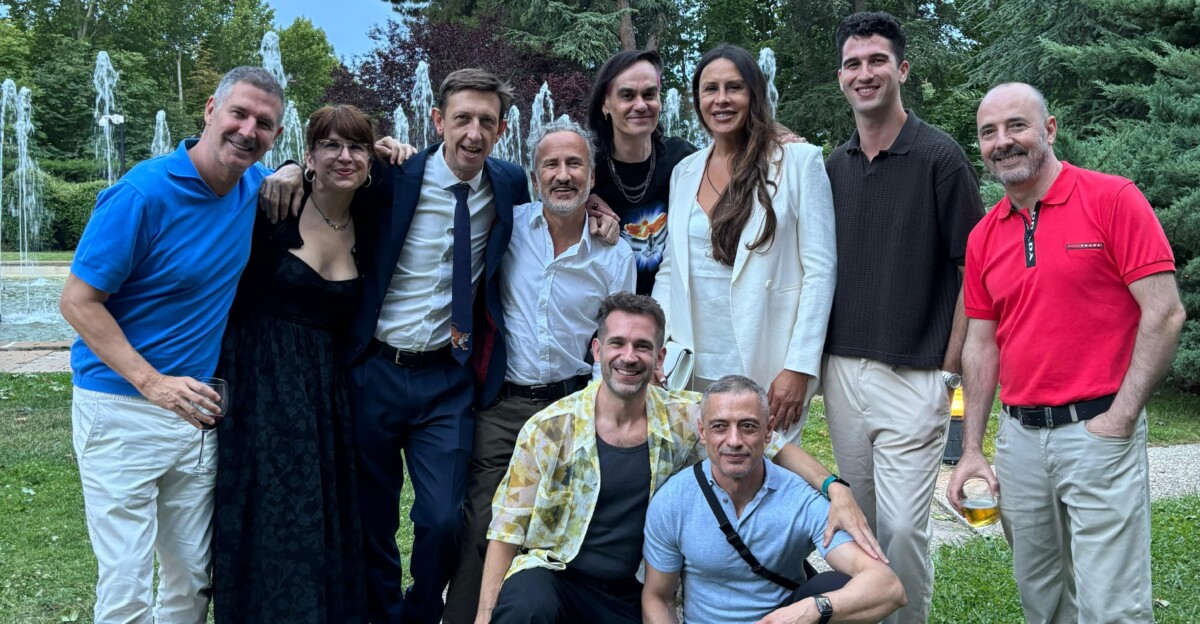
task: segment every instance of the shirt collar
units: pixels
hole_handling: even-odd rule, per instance
[[[596,395],[604,379],[595,379],[582,391],[574,418],[574,436],[572,454],[576,454],[596,445],[595,414]],[[668,413],[664,403],[668,392],[656,386],[648,386],[646,396],[647,437],[651,447],[673,444]]]
[[[535,229],[546,226],[546,221],[544,213],[544,202],[532,202],[530,208],[528,218],[528,224],[531,229]],[[588,226],[588,222],[585,216],[580,240],[580,250],[590,250],[591,244],[590,228]]]
[[[907,118],[900,132],[889,147],[883,149],[880,153],[901,154],[907,154],[910,150],[917,134],[921,121],[912,111],[906,109]],[[861,147],[859,134],[856,129],[847,143],[847,149],[848,153],[861,152]]]
[[[1078,178],[1078,169],[1066,161],[1061,161],[1062,168],[1059,174],[1045,195],[1038,203],[1040,208],[1045,208],[1049,206],[1066,204],[1075,189]],[[1007,193],[996,206],[1000,211],[1000,219],[1007,218],[1016,211],[1013,207]]]
[[[203,180],[188,154],[188,150],[194,147],[199,142],[199,138],[188,138],[181,141],[177,149],[167,157],[166,168],[169,174],[175,177]]]
[[[444,154],[445,144],[443,143],[427,160],[427,169],[432,180],[439,188],[447,189],[464,181],[459,179],[450,169],[445,160]],[[471,179],[464,182],[469,185],[472,192],[478,191],[481,185],[486,166]]]

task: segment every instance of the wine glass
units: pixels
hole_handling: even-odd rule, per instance
[[[206,437],[208,432],[214,429],[228,413],[228,386],[225,379],[206,377],[196,379],[213,389],[219,396],[215,402],[221,413],[212,413],[200,405],[194,405],[201,413],[214,419],[214,424],[210,426],[202,423],[200,447],[196,466],[184,470],[187,474],[198,475],[214,475],[216,470],[203,466],[203,457]]]

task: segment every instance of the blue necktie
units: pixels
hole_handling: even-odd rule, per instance
[[[450,187],[456,200],[453,228],[453,261],[451,319],[451,347],[454,358],[461,364],[465,364],[470,356],[472,345],[472,325],[473,307],[472,303],[471,229],[470,216],[467,199],[470,188],[467,183],[459,183]]]

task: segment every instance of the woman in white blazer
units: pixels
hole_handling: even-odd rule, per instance
[[[806,143],[780,143],[787,130],[774,123],[766,96],[766,79],[751,55],[739,46],[722,45],[702,56],[692,80],[693,102],[701,122],[713,139],[711,146],[682,160],[673,171],[668,216],[669,243],[652,293],[667,313],[667,336],[695,353],[694,389],[700,390],[725,374],[744,374],[768,389],[770,409],[777,431],[797,441],[817,382],[834,289],[836,270],[835,235],[831,192],[820,149]]]

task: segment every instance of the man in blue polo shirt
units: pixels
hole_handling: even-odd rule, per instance
[[[739,375],[728,375],[709,387],[702,398],[699,431],[709,457],[694,469],[675,474],[650,501],[645,523],[645,582],[642,595],[643,621],[654,624],[677,624],[675,597],[682,570],[684,587],[683,619],[689,622],[828,622],[835,614],[839,621],[879,621],[906,603],[903,585],[887,565],[872,558],[844,531],[837,531],[827,546],[823,544],[829,508],[828,500],[796,475],[763,459],[770,433],[766,392],[752,380]],[[708,499],[720,509],[751,555],[766,571],[760,576],[728,540]],[[803,563],[815,547],[835,571],[804,579]]]
[[[259,68],[239,67],[226,74],[205,107],[205,129],[198,140],[185,140],[174,153],[139,164],[113,186],[102,193],[78,247],[60,304],[62,314],[80,334],[70,353],[73,373],[73,441],[80,469],[89,532],[100,570],[94,614],[96,622],[204,622],[208,612],[211,521],[215,473],[190,474],[188,467],[215,464],[216,438],[210,434],[203,458],[199,454],[200,429],[216,422],[198,408],[215,413],[217,393],[195,378],[213,374],[228,310],[248,256],[258,188],[267,171],[256,163],[279,135],[283,92],[271,74]],[[152,588],[154,554],[158,557],[160,582],[155,603]]]

